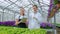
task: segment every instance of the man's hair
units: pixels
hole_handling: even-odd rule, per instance
[[[60,0],[58,0],[58,4],[60,4]]]
[[[36,5],[33,5],[33,8],[35,6],[37,8],[39,7]]]

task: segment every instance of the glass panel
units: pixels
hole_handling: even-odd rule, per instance
[[[11,4],[5,1],[0,1],[0,6],[8,7],[7,6]]]
[[[0,21],[2,21],[2,12],[0,12]]]
[[[12,6],[11,4],[8,8],[12,9],[17,6],[14,4]]]
[[[0,12],[4,12],[3,11],[0,7]]]
[[[43,3],[48,4],[50,4],[50,0],[43,0]]]
[[[4,13],[4,14],[3,18],[4,16],[4,20],[2,21],[9,21],[14,20],[14,14]]]
[[[11,0],[9,1],[16,2],[18,0],[13,0],[15,1]]]
[[[9,11],[5,9],[4,12],[9,13]]]
[[[59,24],[60,24],[60,13],[57,13],[56,16],[56,23]]]

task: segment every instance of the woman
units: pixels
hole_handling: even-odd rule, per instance
[[[20,14],[16,16],[16,21],[15,25],[18,25],[18,27],[25,28],[26,28],[26,23],[25,22],[23,23],[20,21],[24,18],[26,18],[25,13],[24,14],[25,9],[22,7],[21,6],[20,13]]]

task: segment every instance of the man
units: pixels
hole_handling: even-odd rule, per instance
[[[32,12],[29,16],[29,21],[28,28],[31,29],[39,29],[40,27],[40,22],[42,21],[42,17],[38,10],[38,9],[37,5],[33,5],[32,9],[33,7],[33,14]]]

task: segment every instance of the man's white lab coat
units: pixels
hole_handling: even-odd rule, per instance
[[[31,29],[39,29],[40,27],[40,23],[42,20],[42,15],[38,12],[34,14],[34,13],[29,14],[29,21],[28,28]],[[35,19],[34,20],[34,18],[35,18]]]

